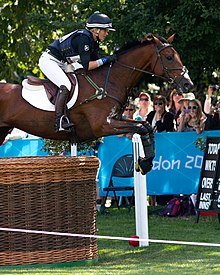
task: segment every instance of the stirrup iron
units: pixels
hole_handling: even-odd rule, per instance
[[[59,127],[58,131],[72,132],[71,131],[71,130],[74,125],[74,124],[70,122],[67,116],[63,115],[62,115],[59,121]]]

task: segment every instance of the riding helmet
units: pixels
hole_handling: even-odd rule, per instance
[[[99,12],[95,12],[89,17],[86,23],[86,27],[89,29],[94,28],[106,29],[109,30],[114,31],[116,30],[112,27],[112,23],[111,20],[108,16],[104,14]]]

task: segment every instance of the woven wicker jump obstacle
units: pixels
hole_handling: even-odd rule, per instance
[[[54,156],[50,157],[34,157],[4,158],[0,159],[0,227],[17,228],[32,230],[75,233],[92,235],[96,235],[96,177],[99,161],[97,157],[77,157]],[[68,237],[38,234],[32,234],[2,231],[0,234],[0,266],[9,265],[58,263],[91,260],[97,258],[97,242],[96,238]]]

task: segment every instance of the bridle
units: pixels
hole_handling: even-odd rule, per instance
[[[160,53],[164,50],[173,46],[171,44],[167,44],[160,48],[157,46],[154,47],[157,58],[155,62],[153,67],[152,72],[134,67],[120,62],[121,61],[115,61],[122,66],[132,70],[133,71],[137,71],[164,79],[166,81],[171,84],[175,84],[178,88],[180,86],[179,84],[184,77],[184,75],[188,73],[188,71],[186,67],[184,66],[181,68],[167,68],[164,63],[163,60],[163,59]],[[163,71],[166,73],[166,76],[164,76],[158,75],[154,73],[154,70],[158,62],[159,61]],[[176,77],[177,79],[176,75],[173,79],[170,75],[170,71],[174,71],[172,70],[180,70],[181,72],[181,77],[177,83]]]
[[[187,68],[184,66],[181,68],[167,68],[164,64],[163,60],[160,53],[164,50],[168,48],[172,48],[172,46],[171,44],[167,44],[165,45],[159,49],[156,45],[155,47],[155,51],[157,55],[157,58],[154,65],[153,70],[153,72],[155,68],[158,61],[159,59],[162,68],[165,72],[166,74],[166,78],[165,76],[166,81],[170,83],[171,84],[176,84],[178,88],[178,86],[185,74],[189,73],[188,72]],[[176,79],[176,75],[174,78],[171,77],[169,72],[174,70],[180,70],[181,72],[181,77],[177,83]],[[159,75],[158,77],[160,77]]]

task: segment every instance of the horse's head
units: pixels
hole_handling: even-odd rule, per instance
[[[170,36],[167,40],[161,37],[159,38],[152,34],[145,35],[147,40],[154,44],[155,54],[152,58],[151,67],[152,72],[156,75],[164,77],[168,82],[174,84],[176,88],[180,89],[184,92],[188,92],[193,85],[193,84],[188,74],[187,68],[183,65],[178,53],[174,49],[171,44],[174,38],[174,35]]]

